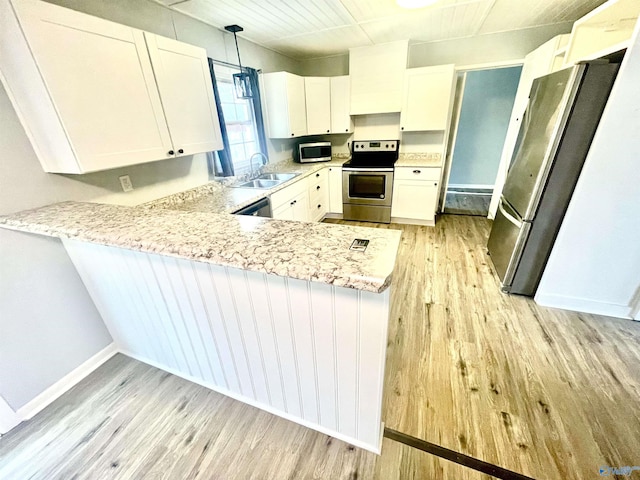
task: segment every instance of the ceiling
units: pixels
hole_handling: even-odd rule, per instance
[[[413,43],[430,42],[522,29],[531,27],[575,21],[606,0],[440,0],[433,6],[419,9],[407,10],[397,6],[395,0],[156,0],[174,10],[196,18],[218,28],[233,24],[240,24],[245,29],[239,36],[294,58],[311,58],[345,53],[350,48],[407,39]]]

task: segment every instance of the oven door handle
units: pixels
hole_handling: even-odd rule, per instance
[[[392,172],[395,170],[392,168],[368,168],[346,167],[342,167],[343,172],[344,171],[353,172],[363,173],[372,172]]]

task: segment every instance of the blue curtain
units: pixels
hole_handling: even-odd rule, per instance
[[[229,142],[218,90],[214,69],[214,65],[213,61],[210,57],[208,60],[210,72],[212,79],[215,100],[221,131],[224,149],[216,152],[211,152],[207,155],[208,163],[209,176],[234,176],[233,164],[231,158]],[[215,161],[216,153],[218,162]]]
[[[252,101],[256,122],[256,126],[260,148],[260,150],[264,155],[268,156],[268,152],[262,108],[259,83],[258,71],[252,68],[245,68],[246,72],[248,73],[253,94]]]

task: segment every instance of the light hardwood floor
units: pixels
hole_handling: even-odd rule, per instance
[[[395,277],[387,358],[384,416],[387,427],[539,479],[597,479],[599,466],[640,465],[640,323],[537,307],[533,300],[501,294],[484,249],[491,222],[481,217],[439,216],[436,227],[361,224],[383,228],[398,228],[404,231]],[[479,479],[487,476],[386,439],[379,457],[273,416],[119,355],[30,421],[0,439],[0,478],[70,479],[197,478],[234,479],[342,478],[351,479]]]
[[[485,249],[491,222],[485,218],[447,215],[439,217],[435,228],[398,225],[376,225],[380,228],[402,228],[404,233],[395,277],[387,358],[384,416],[387,427],[538,479],[578,479],[599,478],[599,466],[640,466],[640,323],[631,321],[540,307],[528,298],[502,294]]]
[[[259,479],[263,480],[310,479],[366,479],[393,480],[416,479],[444,479],[481,480],[489,477],[398,443],[385,439],[382,456],[378,456],[262,411],[121,355],[117,355],[90,376],[27,423],[22,424],[0,440],[0,477],[4,480],[40,479],[44,480],[97,479]]]

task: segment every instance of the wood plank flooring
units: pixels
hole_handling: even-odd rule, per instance
[[[394,285],[387,357],[384,415],[387,427],[535,478],[546,479],[597,479],[599,466],[640,465],[640,323],[543,308],[529,299],[501,294],[484,249],[491,222],[483,218],[446,215],[439,217],[435,227],[363,224],[380,228],[396,228],[404,231]],[[305,479],[310,478],[381,479],[487,479],[485,475],[387,439],[379,457],[218,394],[119,354],[35,417],[0,439],[0,479]]]
[[[36,479],[48,480],[113,479],[259,479],[263,480],[310,479],[371,479],[388,480],[452,478],[466,480],[482,480],[490,477],[385,438],[381,457],[234,400],[124,356],[118,355],[27,423],[23,423],[0,440],[0,478],[9,480]]]
[[[640,466],[640,322],[539,307],[532,299],[500,293],[498,281],[491,269],[485,246],[491,222],[484,218],[444,215],[439,217],[435,228],[399,225],[375,225],[379,228],[401,228],[404,232],[395,276],[387,358],[385,399],[383,416],[387,427],[535,478],[554,479],[583,479],[599,477],[599,466]]]

